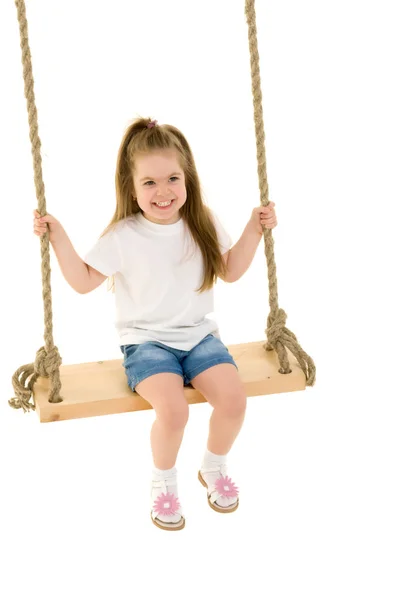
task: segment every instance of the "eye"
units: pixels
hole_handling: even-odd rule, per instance
[[[155,182],[151,180],[148,181],[143,184],[146,186],[150,184],[152,184]],[[179,177],[175,176],[173,176],[169,179],[172,180],[179,180]]]

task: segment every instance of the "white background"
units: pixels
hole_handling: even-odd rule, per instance
[[[250,398],[243,430],[230,454],[231,475],[241,489],[241,508],[231,516],[211,512],[196,475],[205,447],[210,406],[193,405],[178,462],[180,494],[187,521],[186,530],[172,534],[156,529],[150,521],[149,481],[152,463],[149,440],[153,411],[40,425],[36,414],[11,410],[7,401],[13,394],[10,378],[19,365],[31,362],[43,341],[39,240],[32,233],[32,211],[36,205],[15,5],[11,1],[0,4],[1,93],[0,97],[1,297],[0,450],[2,490],[0,547],[2,551],[0,597],[12,600],[33,596],[48,599],[127,598],[166,599],[263,597],[271,600],[396,599],[400,597],[399,391],[398,228],[400,137],[398,59],[400,46],[395,1],[257,1],[257,7],[270,198],[276,203],[279,224],[274,233],[280,305],[288,314],[288,325],[317,364],[317,386],[302,393]],[[27,3],[48,212],[60,219],[81,256],[93,245],[114,212],[114,172],[117,150],[126,125],[139,114],[179,126],[191,144],[208,201],[236,242],[259,199],[246,23],[243,0],[112,2],[36,0]],[[104,285],[86,297],[75,293],[64,281],[52,253],[54,335],[65,365],[121,357],[114,327],[113,298]],[[225,344],[262,340],[269,310],[265,260],[261,243],[253,263],[240,282],[216,285],[216,315]]]

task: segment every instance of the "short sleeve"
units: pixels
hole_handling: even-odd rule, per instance
[[[118,237],[118,235],[114,228],[106,233],[106,234],[99,238],[92,248],[85,254],[84,259],[85,262],[104,275],[109,277],[122,270],[122,259]]]
[[[220,244],[221,254],[225,254],[232,246],[232,241],[231,237],[227,231],[226,231],[221,222],[214,211],[211,212],[217,232],[218,238]]]

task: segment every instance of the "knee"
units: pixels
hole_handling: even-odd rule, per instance
[[[181,405],[168,408],[170,409],[163,410],[161,414],[157,414],[157,418],[162,425],[164,427],[170,431],[179,431],[185,428],[188,421],[189,415],[189,407],[186,403]]]
[[[227,395],[224,400],[221,404],[221,410],[226,417],[234,419],[237,419],[244,416],[246,411],[247,404],[247,400],[246,396],[240,393],[241,394],[237,394]]]

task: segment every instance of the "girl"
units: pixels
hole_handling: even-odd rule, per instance
[[[263,233],[263,227],[274,228],[277,224],[274,203],[254,209],[239,241],[231,249],[231,239],[213,212],[203,202],[199,179],[191,149],[183,134],[172,125],[157,125],[157,121],[139,118],[128,127],[119,149],[116,170],[116,210],[110,224],[83,260],[78,256],[61,224],[50,213],[42,217],[34,210],[34,233],[39,236],[48,231],[50,241],[65,279],[79,294],[95,290],[106,278],[111,277],[116,301],[116,322],[128,385],[154,407],[155,419],[151,432],[151,445],[154,464],[151,488],[151,517],[154,524],[165,530],[180,530],[186,525],[178,495],[176,461],[190,411],[182,387],[189,385],[200,391],[213,408],[206,451],[198,476],[207,493],[208,503],[216,511],[223,513],[236,511],[239,503],[237,488],[228,476],[227,456],[243,424],[246,406],[246,395],[234,360],[220,338],[217,324],[205,316],[213,311],[213,286],[218,277],[227,282],[237,281],[250,266]]]

